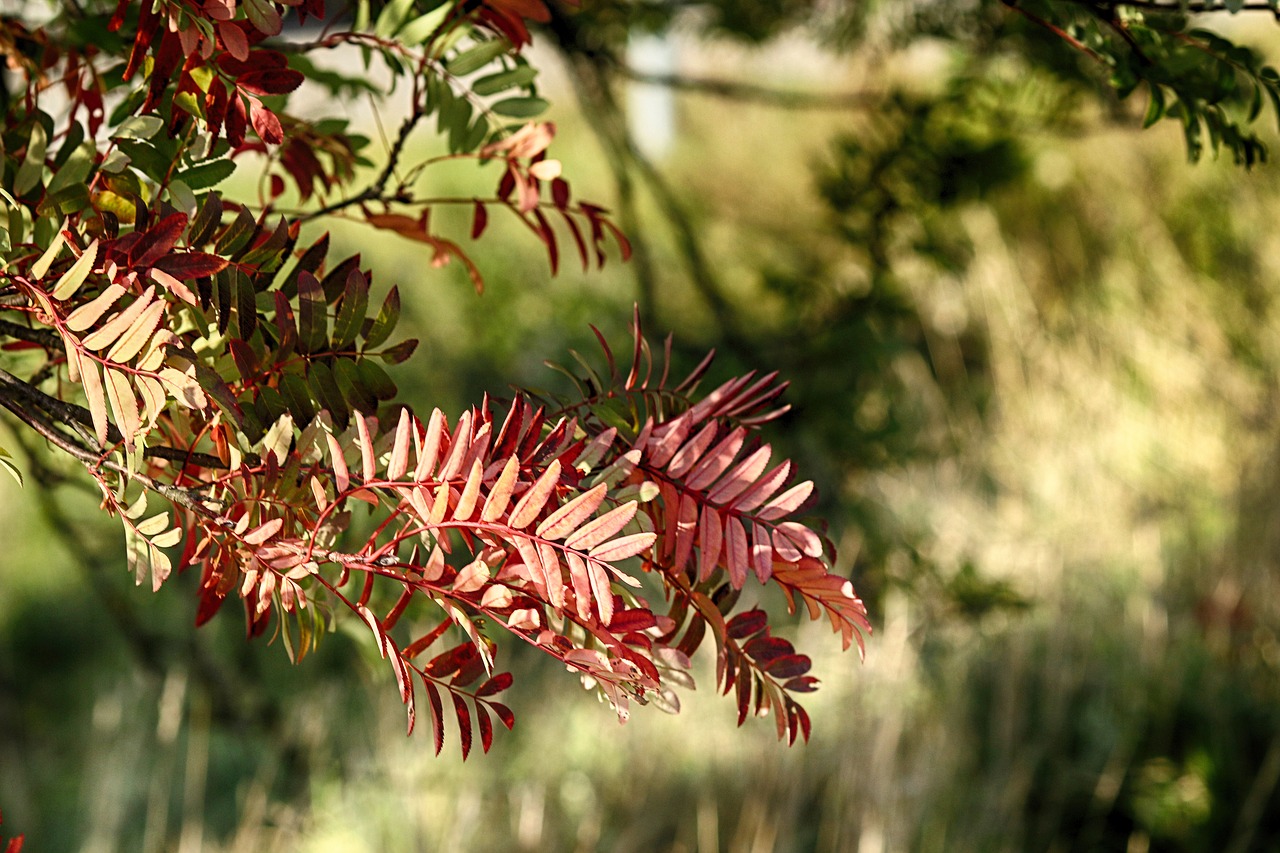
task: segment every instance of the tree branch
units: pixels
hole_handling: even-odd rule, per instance
[[[84,446],[59,431],[42,416],[25,408],[12,397],[0,396],[0,405],[57,448],[80,461],[91,471],[106,469],[137,482],[145,488],[156,492],[173,503],[208,518],[220,518],[222,506],[221,502],[202,496],[191,490],[163,483],[143,473],[134,471],[94,450]]]
[[[76,423],[88,427],[94,426],[91,413],[81,406],[58,399],[41,391],[32,384],[24,381],[0,368],[0,384],[11,389],[30,403],[61,422]],[[217,457],[210,454],[165,446],[156,446],[144,448],[144,456],[189,464],[195,464],[201,467],[225,470],[227,466]],[[114,443],[123,442],[123,436],[115,426],[108,424],[108,439]]]
[[[49,330],[31,328],[9,321],[0,319],[0,335],[6,335],[13,338],[38,344],[52,350],[61,350],[64,344],[60,336]]]
[[[325,206],[300,217],[298,221],[309,221],[365,202],[381,200],[388,184],[395,172],[409,137],[423,117],[423,112],[418,103],[418,95],[415,91],[410,113],[404,121],[388,153],[386,164],[381,172],[370,185],[355,195]]]
[[[871,91],[837,92],[821,92],[777,89],[761,85],[713,78],[693,77],[677,74],[665,74],[644,72],[623,64],[617,64],[616,69],[620,75],[634,82],[713,96],[733,100],[758,102],[785,109],[872,109],[883,100],[883,93]]]

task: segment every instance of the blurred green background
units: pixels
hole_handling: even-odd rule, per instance
[[[0,477],[0,801],[7,831],[27,833],[29,849],[53,851],[469,850],[482,851],[1243,851],[1280,849],[1280,469],[1279,182],[1274,165],[1247,172],[1222,161],[1190,166],[1173,125],[1138,132],[1142,106],[1105,97],[1077,56],[989,3],[811,5],[718,0],[693,14],[605,1],[555,21],[537,53],[574,194],[610,205],[637,245],[636,259],[584,275],[567,255],[555,278],[533,237],[499,216],[474,251],[488,287],[476,297],[458,265],[431,269],[419,246],[348,223],[331,223],[340,256],[360,250],[380,289],[399,282],[419,354],[394,374],[409,400],[451,412],[512,385],[558,387],[542,360],[595,349],[589,322],[624,349],[632,303],[639,302],[652,336],[674,331],[682,361],[719,349],[715,378],[752,368],[783,371],[795,411],[769,433],[819,485],[840,563],[870,607],[877,631],[862,665],[819,625],[782,620],[824,682],[812,699],[813,742],[789,749],[776,743],[769,720],[735,728],[735,708],[713,695],[709,660],[677,718],[645,708],[622,727],[567,674],[523,649],[509,649],[517,728],[463,766],[455,742],[435,758],[428,737],[406,738],[393,684],[363,632],[337,632],[298,668],[267,642],[247,643],[235,608],[194,633],[194,577],[176,577],[154,596],[126,578],[119,525],[101,516],[86,478],[45,453],[20,457],[26,489]],[[498,176],[457,166],[426,171],[420,187],[434,194],[488,192]],[[644,32],[661,32],[659,92],[638,82]],[[1265,49],[1279,34],[1266,16],[1231,21],[1233,36]],[[0,445],[24,446],[5,423]]]

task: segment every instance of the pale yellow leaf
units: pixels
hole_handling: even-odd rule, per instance
[[[93,326],[127,291],[126,286],[116,283],[111,283],[97,297],[72,311],[66,320],[66,327],[77,332],[86,330]]]
[[[35,279],[41,279],[46,276],[50,267],[61,251],[65,244],[65,240],[60,226],[53,240],[43,254],[31,267],[31,277]]]
[[[157,300],[147,307],[128,330],[122,335],[108,352],[106,357],[110,361],[121,364],[127,363],[138,355],[151,338],[156,329],[165,310],[166,304],[163,300]]]
[[[121,432],[126,448],[132,449],[140,432],[141,422],[137,400],[126,375],[108,368],[104,370],[107,396],[117,425]]]
[[[61,276],[52,291],[52,296],[59,300],[65,300],[71,297],[85,281],[95,265],[98,253],[98,241],[95,239],[68,270]]]
[[[100,350],[108,346],[128,330],[144,312],[153,299],[155,292],[154,287],[149,287],[142,295],[126,308],[113,316],[106,323],[95,330],[83,340],[84,347],[93,350]]]

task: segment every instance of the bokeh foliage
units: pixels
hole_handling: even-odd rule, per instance
[[[612,178],[649,251],[652,281],[555,279],[527,298],[540,258],[493,258],[483,323],[442,273],[423,312],[449,312],[468,333],[423,338],[434,359],[424,394],[455,388],[462,398],[514,376],[534,382],[536,363],[597,304],[623,310],[634,291],[661,325],[721,346],[731,364],[766,358],[794,382],[790,394],[804,416],[786,440],[821,482],[845,558],[882,621],[865,671],[818,660],[829,690],[815,706],[817,750],[782,755],[764,738],[733,743],[687,723],[729,713],[696,699],[683,720],[635,719],[619,732],[606,713],[549,698],[484,766],[407,756],[394,722],[335,675],[311,678],[308,702],[294,705],[274,649],[241,648],[236,637],[203,638],[237,649],[274,731],[291,732],[290,749],[257,755],[244,727],[202,707],[198,677],[170,741],[156,711],[193,654],[174,640],[159,671],[120,678],[137,656],[107,642],[83,674],[98,704],[41,686],[32,659],[63,669],[117,629],[100,622],[59,658],[44,658],[23,606],[47,610],[54,594],[33,584],[5,606],[4,714],[24,716],[7,754],[55,768],[37,790],[0,789],[8,816],[39,800],[59,815],[92,800],[90,780],[142,776],[169,761],[171,777],[209,755],[208,779],[194,805],[127,790],[118,838],[176,836],[194,824],[229,848],[718,849],[847,850],[879,838],[892,849],[1265,850],[1276,844],[1280,758],[1276,584],[1277,339],[1272,316],[1280,250],[1266,231],[1280,198],[1269,166],[1246,174],[1210,159],[1189,170],[1186,137],[1163,124],[1138,137],[1147,104],[1106,95],[1108,70],[1002,4],[924,4],[917,16],[857,4],[823,27],[855,61],[854,73],[818,86],[875,85],[865,109],[798,113],[690,92],[680,101],[687,142],[653,173],[605,130],[600,180]],[[703,37],[760,43],[807,20],[799,6],[720,3],[694,25],[655,6],[600,5],[554,26],[591,114],[556,116],[581,151],[603,106],[590,87],[623,85],[616,68],[581,65],[582,45],[620,52],[634,13],[651,30],[681,24]],[[153,633],[182,622],[183,594],[176,589],[151,618]],[[662,234],[674,199],[698,245]],[[81,629],[103,618],[97,602],[62,610]],[[133,719],[135,746],[103,747],[103,735]],[[71,743],[84,730],[99,734],[56,760],[33,745]],[[915,71],[922,45],[943,55],[942,70]],[[321,656],[370,653],[340,636]],[[92,832],[63,821],[68,847]],[[355,715],[364,721],[338,731],[321,722]],[[96,569],[118,559],[105,535]],[[875,57],[876,75],[855,67],[859,54]],[[118,811],[104,803],[82,827]],[[65,704],[66,721],[37,711]],[[109,850],[110,822],[95,825]],[[771,136],[789,137],[781,157]]]

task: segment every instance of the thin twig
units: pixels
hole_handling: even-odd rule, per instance
[[[415,101],[408,116],[402,124],[396,138],[389,151],[386,165],[376,179],[360,193],[323,207],[300,217],[300,221],[309,221],[365,202],[381,200],[388,184],[394,174],[410,135],[424,116],[415,96]]]

